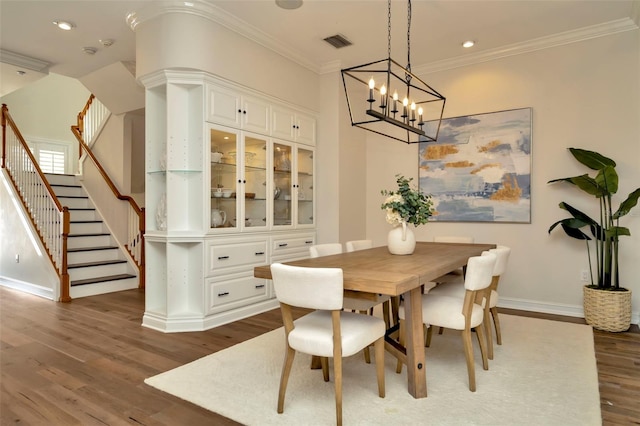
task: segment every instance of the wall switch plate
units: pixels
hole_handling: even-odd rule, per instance
[[[20,259],[19,258],[19,254],[16,254],[15,257],[15,262],[18,263],[19,263]]]

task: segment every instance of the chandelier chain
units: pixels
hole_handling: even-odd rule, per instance
[[[407,71],[411,72],[411,65],[410,44],[411,21],[412,11],[411,0],[408,0],[407,11]],[[410,80],[410,76],[408,74],[407,76],[407,80]]]
[[[388,0],[388,58],[391,58],[391,0]]]

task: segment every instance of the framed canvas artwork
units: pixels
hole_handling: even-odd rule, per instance
[[[419,148],[419,184],[421,192],[432,195],[436,212],[429,220],[447,222],[486,222],[531,223],[530,199],[531,167],[531,141],[532,113],[531,108],[518,109],[450,118],[442,120],[437,142],[421,142]]]

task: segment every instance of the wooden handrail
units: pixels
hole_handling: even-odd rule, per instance
[[[19,130],[9,113],[7,105],[3,103],[2,108],[2,168],[6,169],[6,129],[7,125],[12,129],[13,133],[28,157],[39,179],[39,183],[43,185],[50,200],[55,206],[62,217],[61,250],[60,249],[61,258],[59,266],[54,258],[50,248],[29,208],[15,176],[12,174],[11,170],[7,170],[11,182],[36,232],[49,258],[58,274],[60,281],[60,301],[67,302],[71,300],[70,295],[70,284],[67,267],[67,239],[70,227],[70,216],[67,207],[63,207],[59,201],[49,183]]]
[[[79,143],[79,152],[84,150],[95,166],[114,196],[119,200],[127,201],[138,217],[138,229],[140,240],[140,260],[136,259],[128,246],[127,248],[137,264],[139,271],[139,287],[144,289],[145,281],[145,263],[144,244],[145,220],[144,209],[140,208],[134,199],[127,195],[123,195],[118,189],[104,169],[90,148],[85,141],[83,136],[84,132],[84,119],[95,97],[92,93],[84,108],[78,115],[77,120],[77,124],[71,126],[71,130]]]

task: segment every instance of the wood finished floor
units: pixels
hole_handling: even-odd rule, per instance
[[[237,423],[145,385],[144,379],[244,341],[281,326],[279,310],[275,310],[205,332],[164,334],[140,327],[145,295],[135,290],[75,300],[69,304],[54,303],[44,299],[0,287],[0,424],[43,425],[233,425]],[[596,331],[594,337],[599,376],[603,425],[640,425],[640,333],[635,325],[631,332],[613,334]],[[505,313],[581,322],[579,319],[504,310]]]

